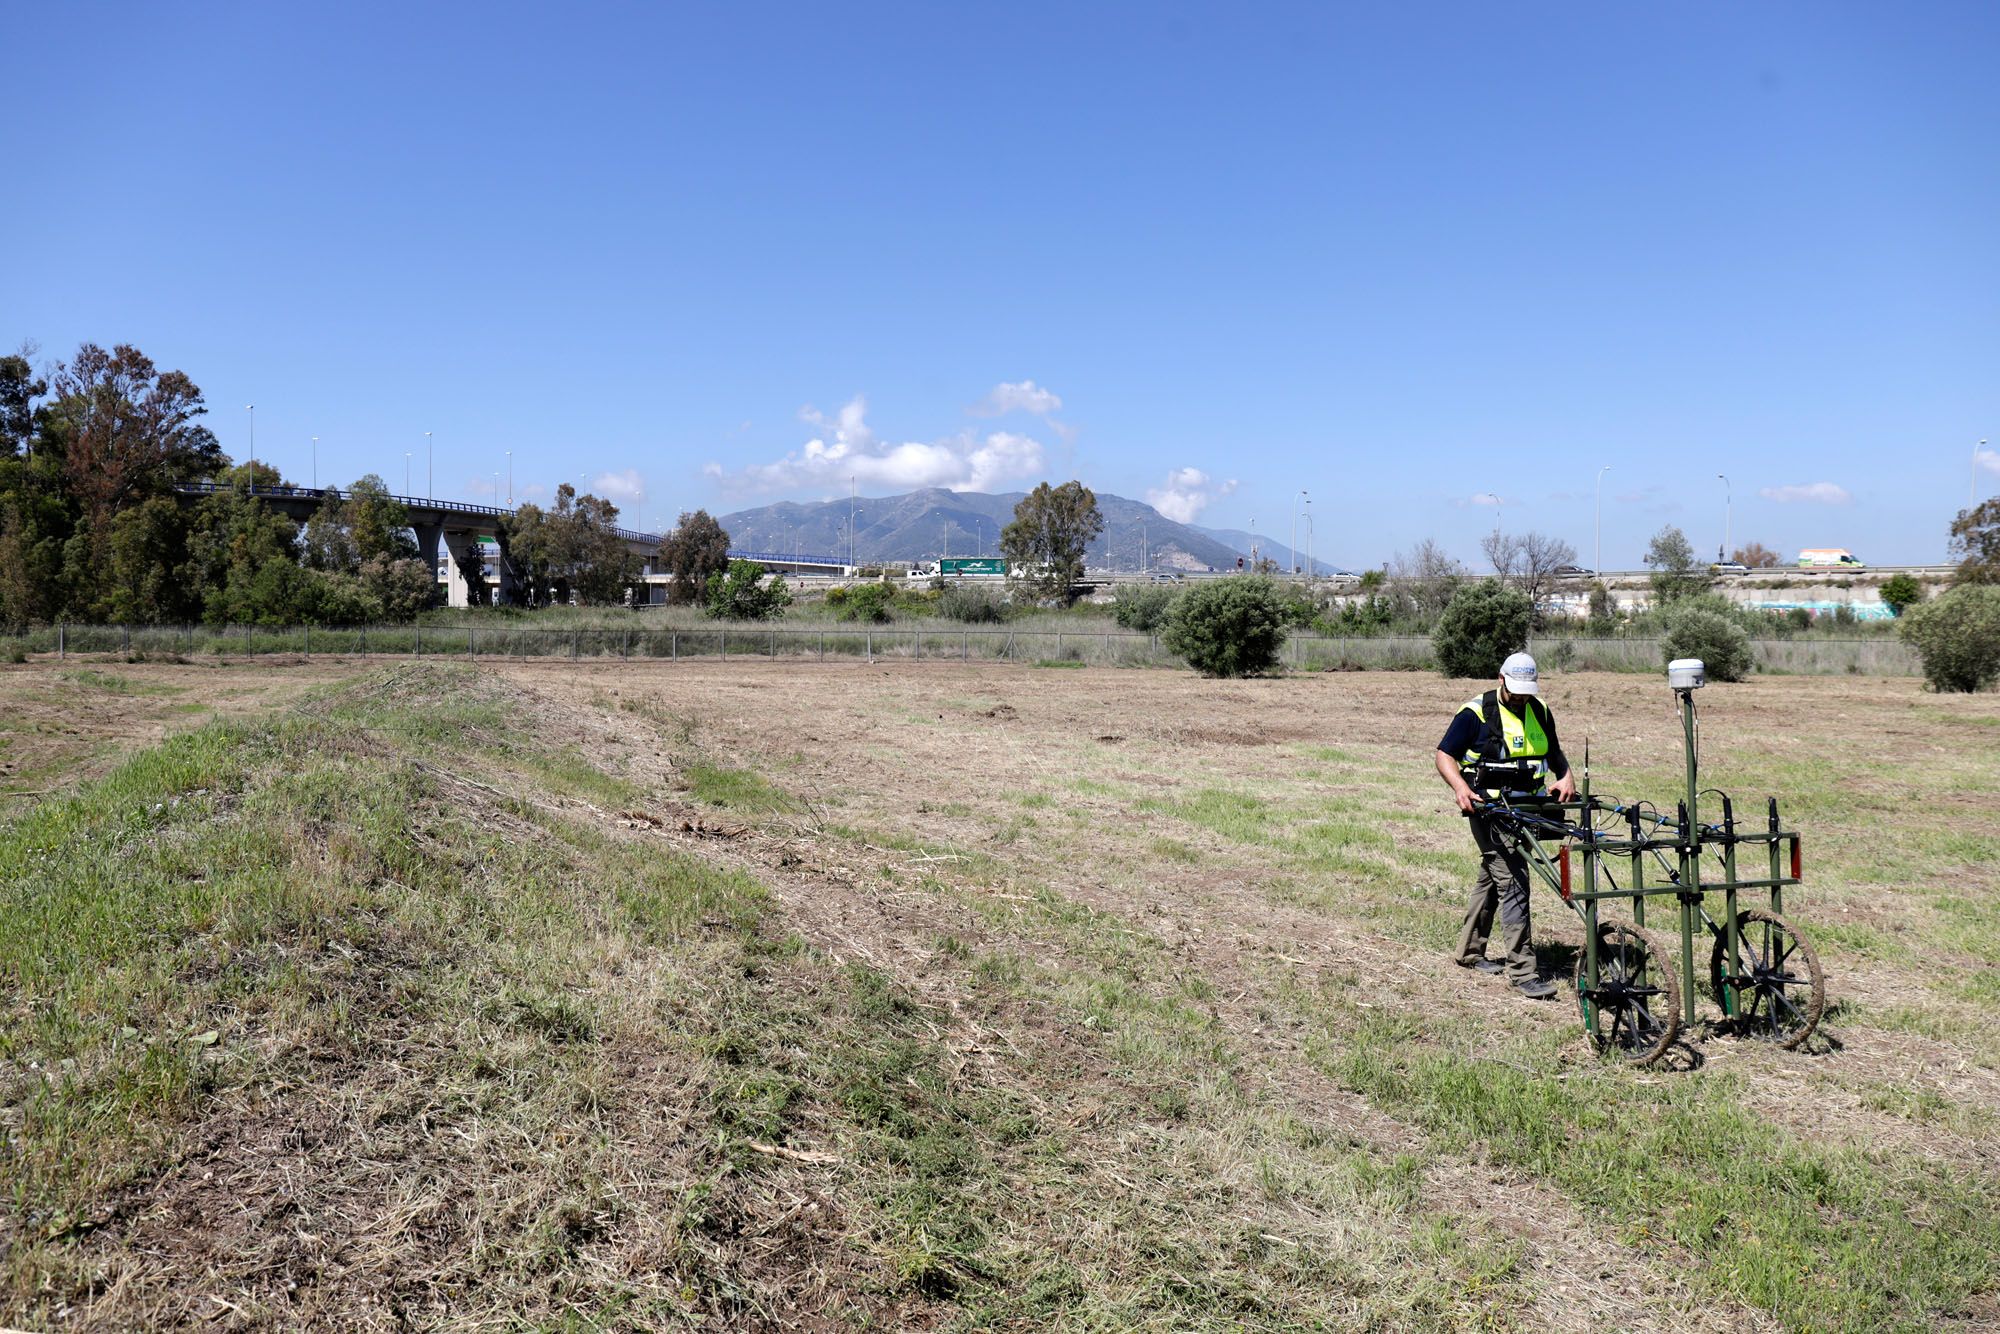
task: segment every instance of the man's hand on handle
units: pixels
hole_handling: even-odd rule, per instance
[[[1454,794],[1457,805],[1462,814],[1470,815],[1474,810],[1477,800],[1474,793],[1468,787],[1461,785],[1455,789]]]
[[[1567,802],[1576,800],[1577,794],[1577,788],[1573,771],[1565,773],[1554,785],[1552,793],[1561,801]]]

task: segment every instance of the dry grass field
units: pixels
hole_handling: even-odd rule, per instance
[[[1996,1328],[2000,1312],[2000,697],[1927,696],[1910,680],[1775,677],[1703,692],[1704,781],[1750,799],[1776,792],[1805,834],[1806,888],[1786,900],[1829,971],[1829,1019],[1802,1053],[1698,1032],[1669,1068],[1634,1072],[1588,1055],[1570,996],[1538,1005],[1447,961],[1474,858],[1428,757],[1467,684],[1386,672],[1205,683],[1180,672],[931,663],[339,664],[29,666],[0,677],[0,1052],[0,1324],[39,1328],[1544,1329]],[[1604,791],[1670,801],[1679,779],[1679,727],[1663,680],[1583,673],[1550,681],[1566,744]],[[1537,948],[1562,973],[1582,934],[1559,900],[1536,896]]]

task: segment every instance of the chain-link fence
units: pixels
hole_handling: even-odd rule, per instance
[[[1181,662],[1152,634],[1125,632],[871,626],[803,627],[748,624],[701,627],[602,627],[540,628],[503,622],[487,626],[410,624],[357,627],[153,626],[58,625],[0,638],[0,652],[7,655],[120,656],[135,660],[270,656],[391,656],[677,660],[722,657],[989,661],[1173,667]],[[1917,675],[1921,665],[1909,646],[1888,637],[1836,639],[1753,640],[1754,657],[1760,671],[1799,674]],[[1430,670],[1434,665],[1430,640],[1423,637],[1336,637],[1294,633],[1280,655],[1285,665],[1301,670]],[[1660,639],[1596,639],[1551,636],[1529,644],[1545,671],[1659,671],[1666,660]]]

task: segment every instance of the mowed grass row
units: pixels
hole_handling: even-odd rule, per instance
[[[532,733],[532,712],[476,671],[424,665],[369,673],[277,718],[202,727],[140,754],[104,779],[0,827],[0,1151],[8,1193],[0,1228],[0,1318],[11,1324],[161,1325],[216,1320],[348,1328],[489,1321],[528,1327],[745,1327],[815,1319],[862,1327],[1126,1329],[1380,1327],[1500,1322],[1520,1301],[1512,1246],[1413,1207],[1415,1160],[1347,1142],[1249,1089],[1194,1002],[1151,998],[1152,948],[1116,935],[1092,972],[1048,968],[1005,941],[941,935],[922,996],[876,967],[836,962],[793,933],[763,886],[659,839],[622,835],[560,798],[638,807],[657,796]],[[685,770],[692,798],[753,809],[771,790],[739,770],[696,762]],[[1102,928],[1051,903],[1083,935]]]
[[[1474,1155],[1532,1175],[1594,1216],[1606,1236],[1658,1251],[1709,1292],[1767,1310],[1792,1329],[1925,1328],[1940,1320],[1991,1318],[2000,1281],[2000,1186],[1988,1170],[1929,1160],[1923,1150],[1813,1126],[1816,1083],[1847,1078],[1837,1054],[1659,1076],[1579,1059],[1575,1025],[1475,1012],[1399,975],[1326,968],[1308,985],[1291,965],[1266,965],[1273,1023],[1307,1026],[1311,1063],[1382,1109],[1423,1129],[1433,1152]],[[977,808],[991,829],[981,844],[911,841],[933,855],[954,857],[951,889],[972,901],[992,886],[1082,909],[1035,880],[1086,849],[1100,873],[1141,890],[1152,880],[1189,885],[1207,868],[1261,885],[1273,902],[1307,907],[1415,951],[1448,949],[1473,869],[1471,855],[1405,836],[1427,791],[1423,775],[1399,775],[1371,754],[1300,746],[1297,765],[1244,767],[1226,784],[1187,783],[1179,757],[1081,744],[1072,771],[1126,770],[1122,780],[1056,777]],[[1870,794],[1827,795],[1823,781],[1801,808],[1814,830],[1807,924],[1851,894],[1870,847]],[[1995,1127],[1979,1108],[1952,1105],[1914,1086],[1863,1089],[1876,1111],[1990,1137]],[[1979,884],[1982,835],[1921,826],[1904,833],[1947,858],[1945,872]],[[1992,1011],[1914,976],[1910,1028]],[[1914,947],[1985,957],[1977,925],[1940,917],[1914,927]],[[1792,792],[1803,782],[1796,761],[1758,755],[1730,776],[1738,790]],[[1129,969],[1123,983],[1152,1004],[1167,1004],[1190,982],[1164,957]],[[1135,918],[1067,932],[1069,949],[1085,960],[1106,941],[1146,936]],[[1677,771],[1634,767],[1629,786],[1670,790]],[[1130,771],[1150,765],[1181,781],[1165,792]],[[1786,1124],[1757,1113],[1775,1097],[1795,1101]],[[850,837],[892,847],[893,828],[850,832]],[[1849,1004],[1835,1014],[1834,1025],[1878,1018]],[[1991,1048],[1975,1042],[1967,1055],[1990,1060]],[[1039,917],[1057,923],[1065,910],[1052,906]],[[1839,837],[1818,832],[1847,818]],[[1751,1084],[1774,1079],[1790,1093]]]

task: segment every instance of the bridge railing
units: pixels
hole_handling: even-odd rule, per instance
[[[386,497],[408,510],[507,518],[518,513],[515,509],[464,502],[390,494]],[[330,498],[346,502],[354,497],[355,492],[334,487],[318,488],[289,485],[261,485],[246,483],[241,489],[247,494],[262,497],[318,502]],[[229,493],[239,489],[235,484],[209,481],[177,482],[174,489],[182,494],[205,495]],[[611,529],[620,539],[637,544],[659,545],[661,535],[622,528]]]
[[[845,569],[847,565],[845,557],[746,550],[730,550],[727,556],[733,560],[746,560],[769,564],[778,563],[790,565],[823,565]]]

